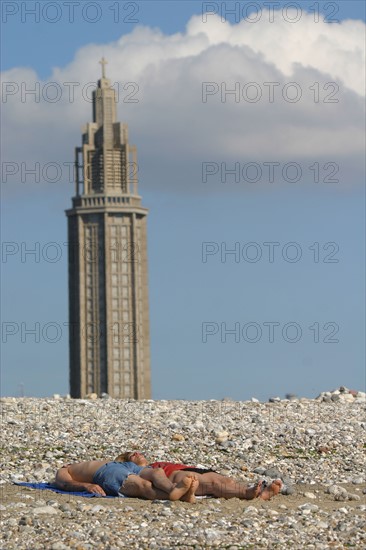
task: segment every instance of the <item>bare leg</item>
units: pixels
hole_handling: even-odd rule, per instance
[[[159,468],[145,468],[140,472],[139,476],[143,479],[151,482],[155,488],[159,489],[169,494],[173,490],[175,485],[166,475],[163,469]]]
[[[151,500],[168,500],[169,496],[167,492],[154,488],[151,482],[143,479],[137,475],[130,475],[125,481],[120,489],[121,493],[126,496],[131,497],[141,498]]]
[[[262,481],[251,487],[243,483],[235,481],[231,479],[224,483],[221,481],[217,481],[211,484],[208,484],[207,489],[208,491],[212,491],[213,496],[220,498],[230,499],[231,498],[236,498],[248,500],[252,500],[260,495],[261,491]]]
[[[163,469],[159,468],[146,468],[139,473],[140,477],[146,480],[151,481],[154,487],[168,493],[168,498],[173,501],[181,499],[186,492],[190,489],[193,477],[193,475],[187,476],[183,479],[179,480],[178,482],[174,483],[167,477]]]
[[[233,498],[237,498],[249,500],[253,499],[259,496],[261,491],[261,482],[259,482],[253,487],[249,487],[245,484],[228,477],[212,472],[213,473],[195,474],[199,481],[199,485],[195,492],[196,495],[212,495],[217,498],[223,498],[228,499]],[[179,479],[178,474],[174,480],[175,482]],[[180,471],[179,473],[184,475],[184,471]],[[188,471],[185,475],[189,473]]]

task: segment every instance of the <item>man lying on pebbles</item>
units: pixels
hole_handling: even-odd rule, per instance
[[[268,500],[279,493],[282,487],[282,480],[275,480],[268,486],[263,482],[258,482],[255,486],[250,487],[229,477],[217,473],[209,469],[203,469],[181,464],[164,462],[149,464],[143,454],[136,451],[121,454],[113,462],[103,461],[96,461],[84,462],[66,465],[57,471],[56,478],[56,483],[59,488],[69,491],[85,490],[101,496],[110,495],[135,497],[152,500],[158,499],[181,500],[191,503],[195,503],[195,495],[200,496],[210,495],[219,498],[238,498],[248,500],[258,497],[264,500]]]
[[[179,483],[187,476],[194,474],[199,483],[195,491],[195,496],[204,496],[209,495],[218,498],[226,498],[224,499],[237,498],[251,500],[258,497],[264,500],[268,500],[280,492],[282,487],[282,480],[275,480],[268,486],[262,481],[251,487],[230,477],[222,475],[210,469],[204,469],[186,465],[168,462],[156,462],[149,464],[153,469],[158,468],[163,470],[168,478],[175,483]],[[149,465],[147,460],[143,454],[137,451],[124,453],[118,456],[115,460],[129,461],[134,463],[139,466],[145,467]],[[143,482],[132,478],[125,483],[125,495],[143,498]]]

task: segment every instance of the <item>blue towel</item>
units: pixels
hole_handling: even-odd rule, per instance
[[[89,498],[93,497],[106,498],[119,498],[113,496],[101,497],[98,495],[90,493],[86,491],[65,491],[60,489],[53,484],[45,483],[39,483],[35,482],[31,483],[25,482],[13,482],[15,485],[24,486],[31,488],[42,490],[50,490],[57,493],[66,494],[74,496],[84,497]]]

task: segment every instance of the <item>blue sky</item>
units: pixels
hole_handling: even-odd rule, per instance
[[[48,77],[53,66],[64,65],[72,60],[76,49],[90,42],[101,44],[116,40],[123,34],[131,31],[136,24],[157,27],[166,33],[182,32],[188,19],[194,14],[200,15],[203,11],[216,12],[232,22],[237,22],[245,16],[258,16],[259,10],[265,8],[263,2],[203,2],[186,0],[182,2],[171,0],[156,1],[120,2],[106,0],[94,3],[100,7],[94,9],[91,2],[59,2],[61,9],[55,10],[50,6],[42,15],[42,7],[38,12],[34,5],[38,2],[23,2],[5,1],[2,8],[3,34],[3,43],[6,49],[2,61],[2,70],[18,66],[29,66],[35,68],[40,77]],[[327,2],[313,2],[309,1],[294,2],[299,8],[315,15],[319,12],[319,18],[325,17],[330,20],[358,19],[365,20],[365,6],[362,0]],[[290,3],[282,0],[270,3],[274,9]],[[91,4],[83,13],[83,4]],[[42,1],[40,5],[53,3]],[[23,47],[27,44],[32,44],[31,48]]]
[[[319,23],[308,8],[315,3],[297,1],[297,9],[305,9],[296,23],[296,12],[276,13],[276,22],[265,25],[266,11],[255,24],[232,15],[221,20],[223,3],[209,3],[218,14],[203,17],[201,2],[156,2],[120,3],[117,24],[116,2],[97,3],[102,16],[94,23],[83,20],[81,4],[75,7],[74,23],[67,22],[69,12],[62,6],[59,22],[51,23],[56,11],[41,12],[38,24],[15,2],[4,2],[2,17],[3,80],[19,86],[39,82],[42,90],[48,82],[95,81],[101,72],[98,61],[103,54],[108,58],[107,72],[114,82],[138,82],[138,103],[118,102],[118,119],[129,123],[131,142],[137,145],[139,157],[139,191],[149,212],[148,233],[153,398],[208,399],[283,396],[287,392],[310,396],[342,384],[365,390],[364,321],[364,181],[363,95],[364,6],[362,2],[320,3]],[[19,395],[21,383],[26,395],[42,396],[68,393],[67,274],[65,210],[70,204],[74,189],[63,170],[61,180],[51,183],[52,175],[36,183],[29,173],[21,183],[22,167],[73,161],[73,148],[80,143],[81,125],[92,119],[90,104],[78,95],[72,106],[63,97],[57,104],[27,97],[23,103],[16,93],[3,100],[3,161],[19,168],[17,175],[7,174],[2,183],[2,241],[13,244],[13,253],[2,257],[2,395]],[[264,96],[255,104],[245,95],[247,82],[255,82]],[[211,93],[202,101],[202,82],[215,83]],[[274,102],[267,100],[268,82],[276,82]],[[298,103],[282,98],[288,89],[289,94],[302,91]],[[238,101],[230,94],[221,99],[223,91],[232,89],[238,82]],[[323,23],[322,8],[327,17],[337,17],[341,23]],[[58,261],[47,261],[47,254],[61,251]],[[40,341],[25,330],[39,327]],[[86,13],[89,19],[100,13],[91,6]],[[57,342],[51,342],[55,325],[60,334]],[[274,182],[269,181],[269,163],[275,171]],[[36,255],[24,255],[24,248],[37,250]],[[18,329],[14,335],[3,333],[12,326]]]

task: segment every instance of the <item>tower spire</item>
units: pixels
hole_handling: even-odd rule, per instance
[[[102,78],[106,78],[105,71],[105,65],[109,63],[107,62],[109,61],[105,60],[104,55],[101,60],[99,62],[102,66]]]

